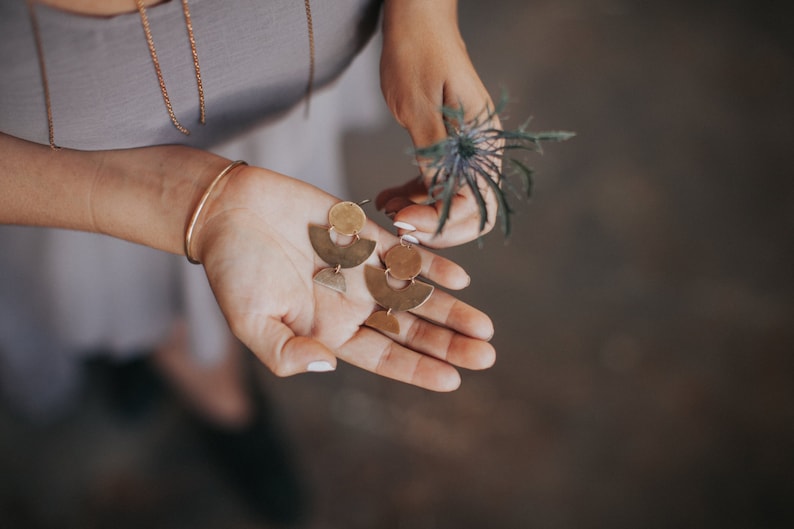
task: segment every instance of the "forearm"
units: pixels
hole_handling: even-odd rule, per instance
[[[457,28],[457,0],[386,0],[384,6],[383,29],[386,38],[403,29],[413,29],[424,26],[430,27],[441,25],[451,25]]]
[[[428,21],[452,21],[457,22],[457,0],[386,0],[384,4],[384,24],[398,23],[407,20],[407,17],[414,17],[418,15],[431,17]]]
[[[181,146],[150,147],[137,149],[89,152],[65,149],[54,151],[48,147],[0,134],[0,151],[3,161],[0,165],[0,223],[55,227],[102,233],[174,253],[182,253],[185,224],[205,188],[228,162],[213,154]]]

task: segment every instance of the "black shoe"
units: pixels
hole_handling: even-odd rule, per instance
[[[209,456],[217,463],[232,487],[246,502],[253,513],[272,523],[284,525],[294,525],[308,518],[308,500],[306,490],[298,474],[292,455],[274,416],[259,388],[251,391],[256,394],[254,416],[251,423],[239,429],[225,429],[197,419]]]
[[[165,387],[160,375],[152,367],[147,354],[136,355],[131,358],[120,361],[97,355],[85,363],[90,375],[100,380],[103,386],[113,412],[118,416],[126,420],[139,421],[151,415],[157,408],[165,396]]]

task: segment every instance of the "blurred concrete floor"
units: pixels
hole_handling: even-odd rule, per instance
[[[575,129],[579,136],[568,144],[548,146],[546,156],[531,161],[539,173],[533,202],[520,205],[514,234],[508,245],[498,235],[447,253],[469,268],[474,283],[462,297],[493,315],[498,364],[486,373],[465,373],[462,389],[440,396],[380,379],[343,365],[335,375],[265,378],[315,496],[310,528],[658,528],[681,527],[762,528],[794,527],[794,180],[790,163],[794,106],[794,45],[781,2],[650,2],[611,0],[461,2],[461,25],[474,61],[492,93],[506,87],[511,97],[509,126],[533,114],[536,129]],[[256,527],[207,467],[178,408],[167,401],[154,416],[134,424],[117,419],[103,402],[103,392],[94,387],[68,421],[39,430],[0,414],[0,527],[90,527],[205,528]],[[357,196],[372,196],[386,184],[412,175],[406,134],[390,124],[379,131],[350,135],[345,144]]]

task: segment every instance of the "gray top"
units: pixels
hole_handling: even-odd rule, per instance
[[[172,0],[147,9],[152,34],[168,93],[178,120],[192,132],[187,137],[175,129],[167,113],[138,12],[109,17],[82,16],[39,5],[36,9],[51,96],[55,141],[59,146],[88,150],[138,147],[172,142],[204,147],[228,138],[288,109],[304,97],[309,74],[309,42],[304,1],[292,0],[191,0],[190,8],[205,95],[206,125],[199,125],[199,101],[193,62],[180,1]],[[0,1],[0,132],[39,143],[48,143],[46,104],[31,22],[24,0]],[[326,84],[340,74],[374,33],[380,9],[380,0],[315,0],[312,5],[316,58],[315,86]]]

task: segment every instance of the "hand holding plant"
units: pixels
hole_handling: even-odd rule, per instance
[[[420,175],[399,186],[381,191],[375,204],[396,222],[409,224],[417,229],[411,233],[424,245],[435,248],[451,247],[477,239],[492,229],[497,217],[501,217],[503,232],[510,233],[510,209],[505,192],[513,187],[508,181],[507,172],[516,171],[524,180],[527,193],[531,187],[531,169],[519,159],[504,155],[523,151],[540,151],[540,142],[568,139],[572,134],[563,132],[531,133],[524,126],[514,131],[503,131],[499,114],[503,105],[495,106],[470,60],[457,25],[457,3],[453,0],[424,1],[404,0],[386,0],[384,16],[384,41],[381,62],[381,84],[386,102],[398,123],[407,129],[413,142]],[[508,167],[503,167],[503,157],[511,160]]]

